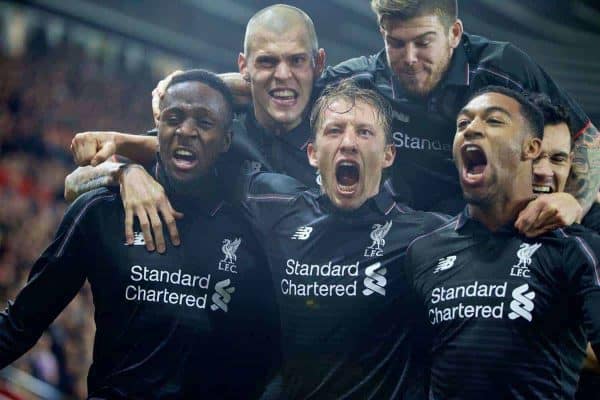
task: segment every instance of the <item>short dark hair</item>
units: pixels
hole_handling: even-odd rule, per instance
[[[219,92],[224,98],[227,108],[226,128],[229,129],[232,123],[233,119],[234,101],[232,93],[223,80],[216,74],[210,71],[199,69],[186,70],[182,73],[173,77],[165,89],[165,94],[170,87],[176,84],[185,82],[196,81],[204,84]]]
[[[470,96],[466,103],[468,103],[475,98],[487,93],[499,93],[511,98],[518,102],[520,106],[520,112],[529,126],[532,136],[543,140],[544,120],[543,115],[539,108],[529,99],[527,94],[521,93],[503,86],[490,85],[482,88]]]
[[[448,29],[458,18],[458,9],[457,0],[371,0],[371,7],[377,16],[379,24],[381,27],[385,19],[399,19],[404,21],[418,17],[432,14],[437,15],[444,27]]]
[[[392,144],[391,122],[392,120],[392,110],[388,101],[377,92],[371,89],[361,87],[351,79],[345,79],[336,84],[327,86],[315,103],[310,114],[310,122],[313,142],[316,137],[317,131],[320,127],[325,110],[329,108],[334,101],[341,99],[346,101],[352,105],[348,110],[349,111],[360,101],[371,106],[375,109],[377,117],[383,128],[385,135],[386,144]]]
[[[570,115],[567,108],[560,104],[553,103],[549,96],[544,93],[532,93],[530,96],[530,100],[539,108],[543,115],[544,121],[544,126],[551,125],[557,125],[564,123],[568,127],[570,138],[570,148],[573,149],[574,144],[572,124]]]

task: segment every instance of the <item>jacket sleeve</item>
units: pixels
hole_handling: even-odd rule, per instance
[[[86,279],[87,264],[84,249],[90,238],[86,237],[82,228],[88,208],[93,204],[89,195],[83,195],[67,211],[50,246],[46,249],[32,267],[27,283],[13,302],[9,302],[7,309],[0,314],[0,368],[5,367],[29,350],[37,341],[44,331],[75,296]]]
[[[600,236],[593,233],[583,232],[572,238],[573,240],[568,243],[563,254],[564,260],[563,262],[571,295],[574,296],[578,303],[582,306],[584,326],[588,339],[595,351],[600,349],[600,268],[597,255],[600,250]]]

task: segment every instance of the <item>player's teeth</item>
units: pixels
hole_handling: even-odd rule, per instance
[[[546,192],[544,193],[550,192],[550,188],[546,186],[538,186],[534,185],[533,187],[534,191],[539,192]]]
[[[278,91],[274,91],[273,94],[276,97],[292,97],[294,96],[294,92],[291,90],[282,90]]]
[[[176,155],[183,156],[193,156],[192,152],[185,150],[180,149],[175,152]]]

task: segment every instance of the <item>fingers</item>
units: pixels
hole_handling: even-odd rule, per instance
[[[169,84],[174,77],[183,73],[184,72],[180,70],[176,70],[160,81],[158,82],[157,86],[153,89],[152,94],[152,106],[153,114],[155,122],[158,122],[160,113],[160,101],[164,95]]]
[[[150,222],[147,216],[146,211],[142,206],[135,208],[135,214],[138,218],[141,230],[144,238],[146,249],[151,252],[155,250],[153,238],[151,232],[151,227]]]
[[[525,233],[532,229],[533,224],[534,224],[542,210],[542,206],[537,199],[530,202],[527,207],[520,212],[518,217],[515,223],[515,228],[521,232],[521,233]]]
[[[154,235],[154,242],[156,246],[156,250],[161,254],[166,251],[165,239],[164,239],[162,223],[157,211],[155,207],[151,207],[148,213],[150,220],[150,225],[152,232]]]
[[[133,245],[134,240],[133,227],[133,211],[128,207],[124,206],[125,210],[125,233],[126,243],[129,245]]]
[[[178,246],[180,245],[180,238],[176,224],[176,219],[181,219],[182,214],[174,210],[170,204],[167,199],[166,203],[161,204],[159,210],[166,225],[173,245]]]
[[[93,157],[90,162],[91,166],[95,166],[108,159],[116,153],[116,145],[113,141],[105,143],[100,147],[98,151]]]
[[[70,146],[72,154],[76,163],[80,166],[88,165],[96,153],[97,147],[96,149],[97,143],[93,138],[85,132],[83,133],[78,133],[73,139]]]

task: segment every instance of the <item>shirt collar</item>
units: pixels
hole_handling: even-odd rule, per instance
[[[374,212],[384,216],[390,214],[395,209],[403,213],[409,209],[405,206],[398,204],[394,199],[393,195],[388,188],[382,185],[378,194],[370,198],[361,206],[357,210],[347,211],[341,210],[333,205],[328,196],[324,192],[320,193],[318,200],[322,206],[333,214],[354,219],[370,214]]]
[[[248,130],[254,130],[261,133],[267,140],[280,140],[287,143],[293,147],[303,151],[305,150],[311,138],[310,124],[308,118],[304,117],[299,125],[290,131],[280,135],[276,135],[272,132],[269,131],[258,123],[255,116],[253,107],[250,107],[247,112],[246,117],[246,122]],[[311,108],[312,104],[308,103],[307,109]]]
[[[224,197],[224,191],[219,178],[217,171],[214,169],[214,175],[207,179],[206,184],[213,190],[208,190],[203,194],[193,195],[195,194],[181,194],[175,193],[171,184],[167,176],[159,156],[157,154],[157,161],[153,169],[155,179],[163,186],[168,197],[174,208],[185,213],[190,213],[194,214],[198,213],[213,216],[221,209],[225,202]]]
[[[473,218],[470,214],[467,205],[463,210],[458,216],[455,227],[455,231],[462,232],[476,233],[499,234],[503,234],[515,236],[520,235],[518,231],[514,226],[514,221],[511,221],[504,225],[494,232],[490,231],[487,227],[477,220]]]
[[[464,86],[468,86],[469,84],[470,69],[465,46],[465,37],[463,37],[458,47],[454,51],[450,63],[448,71],[444,80],[442,83],[443,86],[449,85]]]

